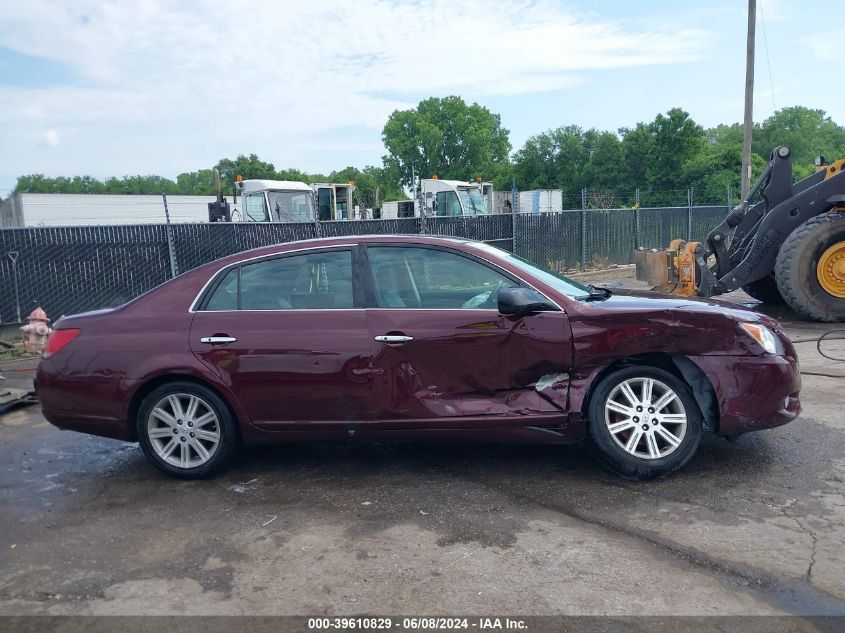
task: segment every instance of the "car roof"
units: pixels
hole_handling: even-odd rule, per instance
[[[446,245],[455,246],[479,244],[477,240],[447,236],[419,235],[373,234],[375,235],[349,235],[345,236],[316,238],[287,242],[238,252],[203,265],[189,272],[205,270],[210,267],[219,268],[246,259],[250,259],[279,254],[294,250],[313,249],[332,246],[340,246],[364,243],[401,243],[435,245]]]

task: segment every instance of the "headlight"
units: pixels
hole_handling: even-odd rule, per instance
[[[763,325],[756,323],[739,323],[739,326],[761,346],[767,354],[779,354],[783,351],[780,342],[772,331]]]

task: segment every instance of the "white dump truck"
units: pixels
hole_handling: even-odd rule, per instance
[[[254,179],[241,180],[236,183],[242,197],[233,206],[231,216],[232,222],[303,222],[314,221],[315,215],[314,193],[311,186],[301,182]]]
[[[427,215],[445,216],[449,217],[487,215],[491,213],[493,191],[491,183],[449,180],[435,178],[421,179],[421,192]]]
[[[231,216],[232,221],[274,222],[313,222],[316,216],[322,221],[354,219],[355,215],[353,200],[354,185],[350,184],[320,183],[310,185],[302,182],[255,179],[241,180],[236,183],[243,199],[235,203]]]

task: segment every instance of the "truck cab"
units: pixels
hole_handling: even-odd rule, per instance
[[[426,215],[432,215],[450,217],[486,215],[491,213],[488,200],[492,195],[492,187],[489,183],[460,181],[433,178],[421,180],[421,189]],[[488,185],[486,191],[484,185]]]
[[[311,186],[301,182],[251,179],[236,182],[243,199],[235,204],[231,214],[233,222],[313,222],[316,216],[313,191]]]
[[[354,188],[352,184],[318,183],[311,185],[315,195],[317,212],[320,221],[341,220],[355,219],[355,209],[353,205],[353,194]]]

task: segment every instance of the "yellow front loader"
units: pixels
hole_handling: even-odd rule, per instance
[[[845,158],[829,164],[820,156],[818,171],[798,182],[793,182],[790,149],[784,145],[772,151],[766,168],[747,195],[708,236],[705,242],[672,241],[666,251],[640,250],[635,253],[637,278],[651,283],[656,291],[689,296],[715,296],[741,288],[751,296],[765,303],[785,303],[799,314],[813,320],[828,322],[845,322],[845,166]],[[759,193],[762,199],[753,206],[749,202]]]

